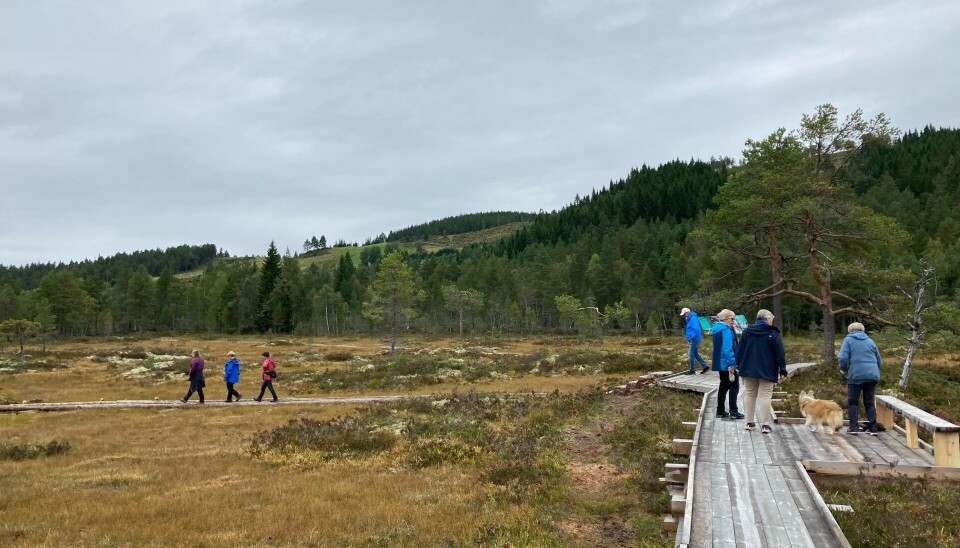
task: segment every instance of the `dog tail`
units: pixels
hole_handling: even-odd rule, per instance
[[[835,431],[839,430],[842,426],[843,418],[842,412],[835,412],[830,414],[829,421],[829,426]]]

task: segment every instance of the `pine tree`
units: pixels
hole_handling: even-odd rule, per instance
[[[275,286],[282,270],[282,260],[273,241],[271,242],[261,270],[260,286],[257,295],[256,307],[257,311],[256,324],[257,330],[262,333],[268,331],[273,325],[273,312],[270,300]]]

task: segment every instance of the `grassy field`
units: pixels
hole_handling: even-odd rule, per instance
[[[224,399],[220,374],[228,350],[236,351],[244,366],[239,389],[249,399],[259,387],[257,357],[267,349],[278,359],[280,396],[433,394],[427,399],[369,406],[278,406],[105,410],[0,415],[0,545],[122,545],[513,546],[670,546],[660,535],[661,518],[668,510],[668,495],[658,480],[665,462],[683,462],[671,454],[671,439],[689,434],[679,423],[693,419],[701,397],[648,385],[626,396],[607,395],[602,389],[651,371],[684,369],[686,348],[680,341],[630,337],[609,337],[605,347],[558,337],[475,339],[462,350],[453,339],[408,339],[397,357],[386,355],[382,341],[369,338],[164,338],[79,340],[58,344],[50,352],[0,357],[0,400],[7,402],[177,398],[184,394],[188,351],[199,347],[207,358],[208,399]],[[894,493],[905,506],[892,506],[877,494],[890,486],[858,484],[831,499],[883,517],[884,508],[911,508],[914,532],[940,526],[941,537],[951,539],[958,518],[919,512],[927,503],[915,493],[951,501],[949,488],[934,485],[921,492],[908,484]],[[958,416],[954,357],[942,355],[918,365],[908,398],[949,417]],[[842,385],[826,367],[791,379],[790,393],[809,386],[838,401]],[[897,539],[878,518],[842,523],[850,537]],[[816,356],[817,341],[788,340],[788,358],[797,362]],[[894,364],[884,376],[899,372]]]

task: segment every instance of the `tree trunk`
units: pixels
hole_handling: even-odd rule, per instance
[[[778,247],[776,227],[772,226],[767,228],[768,240],[768,250],[771,262],[771,269],[772,287],[773,291],[777,291],[783,283],[783,261]],[[783,314],[782,295],[779,294],[772,297],[772,312],[774,315],[774,324],[782,333],[783,329]]]
[[[912,320],[910,323],[911,333],[910,344],[899,381],[899,387],[904,390],[907,388],[911,372],[913,359],[921,344],[924,337],[924,333],[922,328],[923,318],[923,312],[926,307],[924,303],[924,295],[926,287],[933,277],[933,269],[924,265],[923,264],[920,277],[915,284],[913,295],[906,295],[912,298],[914,307]]]
[[[462,349],[464,345],[463,330],[463,308],[461,307],[458,312],[459,312],[459,334],[460,346]]]

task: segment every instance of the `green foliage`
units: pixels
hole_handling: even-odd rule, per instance
[[[271,241],[268,251],[260,272],[260,280],[256,303],[256,326],[258,331],[265,332],[273,327],[273,304],[270,299],[273,295],[274,288],[280,278],[282,267],[282,260],[273,241]]]
[[[16,445],[0,444],[0,461],[7,460],[18,461],[37,458],[43,456],[53,456],[66,453],[70,449],[70,445],[67,441],[61,442],[54,440],[44,445],[40,444],[36,445]]]
[[[377,275],[371,287],[371,300],[364,305],[364,315],[375,322],[384,322],[389,329],[391,354],[396,351],[396,343],[399,331],[414,314],[413,304],[418,296],[418,292],[414,283],[412,270],[407,263],[405,255],[400,250],[390,254],[380,263]]]
[[[839,512],[833,515],[853,547],[922,546],[951,547],[960,543],[960,521],[956,509],[960,501],[960,494],[956,482],[922,479],[896,478],[860,478],[856,480],[822,478],[817,480],[818,487],[824,497],[832,503],[849,505],[854,509],[853,513]]]
[[[460,215],[432,221],[424,224],[416,225],[396,231],[392,231],[385,237],[388,242],[427,240],[432,237],[471,232],[492,228],[512,223],[532,220],[536,214],[517,212],[489,212]]]

